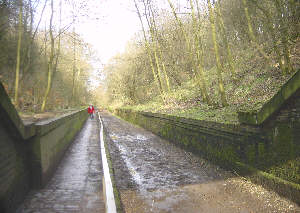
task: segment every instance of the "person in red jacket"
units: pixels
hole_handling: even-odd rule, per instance
[[[93,119],[95,111],[94,107],[92,106],[94,105],[90,105],[88,108],[88,112],[90,116],[91,119]]]

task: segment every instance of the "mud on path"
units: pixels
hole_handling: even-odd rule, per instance
[[[242,213],[265,212],[300,212],[300,206],[280,197],[275,192],[270,192],[261,187],[231,173],[223,170],[201,158],[185,151],[164,140],[150,132],[115,117],[106,112],[102,112],[101,114],[106,134],[106,140],[109,149],[114,170],[115,180],[120,193],[121,201],[124,211],[128,213],[135,212],[139,213],[148,212],[164,213],[169,212],[175,213],[178,212],[196,213],[203,212]]]

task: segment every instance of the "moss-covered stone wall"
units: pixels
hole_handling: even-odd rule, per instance
[[[268,146],[267,156],[264,158],[270,166],[266,167],[266,171],[279,177],[295,183],[300,184],[300,88],[286,103],[278,112],[268,118],[268,120],[261,126],[267,138]]]
[[[177,144],[183,148],[199,154],[212,161],[224,167],[238,172],[243,175],[249,175],[256,182],[263,184],[265,187],[270,188],[300,204],[300,184],[299,173],[300,151],[300,118],[300,96],[294,95],[290,100],[278,113],[271,118],[262,126],[241,124],[237,125],[216,123],[154,113],[134,111],[123,109],[117,109],[114,113],[120,117],[130,122],[138,125]]]

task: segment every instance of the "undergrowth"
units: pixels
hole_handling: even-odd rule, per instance
[[[156,112],[173,115],[203,120],[213,121],[223,123],[238,123],[237,111],[257,111],[276,94],[281,87],[294,73],[284,74],[279,68],[277,64],[270,66],[259,57],[252,51],[240,50],[236,62],[236,76],[235,81],[229,72],[228,65],[224,64],[222,76],[225,88],[228,103],[228,107],[221,107],[220,98],[218,91],[218,79],[216,67],[205,68],[205,80],[207,84],[208,92],[209,96],[213,103],[209,105],[203,102],[199,86],[197,82],[196,78],[185,82],[179,87],[173,88],[170,92],[166,92],[162,95],[157,96],[141,104],[124,102],[120,100],[110,105],[111,108],[124,108],[142,111]],[[298,70],[300,66],[297,59],[298,55],[296,50],[300,48],[295,48],[293,60],[294,72]]]
[[[289,78],[292,74],[288,75],[284,75],[278,70],[265,71],[257,69],[254,69],[250,71],[239,70],[237,74],[239,80],[235,81],[231,80],[231,76],[228,74],[223,74],[227,98],[229,105],[226,107],[222,107],[219,101],[216,101],[210,106],[203,102],[200,93],[200,89],[197,85],[197,81],[193,80],[185,82],[182,86],[175,89],[168,93],[164,93],[164,97],[160,96],[155,97],[154,99],[144,104],[140,104],[124,105],[120,102],[110,106],[113,108],[124,108],[142,111],[156,112],[184,117],[225,123],[238,123],[237,112],[240,111],[249,111],[258,110],[277,93],[280,88]],[[215,67],[214,67],[206,72],[206,81],[209,82],[208,87],[211,100],[219,100],[219,95],[217,91],[217,75]]]

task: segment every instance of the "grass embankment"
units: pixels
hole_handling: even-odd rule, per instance
[[[156,112],[161,113],[202,120],[213,121],[223,123],[238,123],[237,111],[249,111],[258,110],[277,93],[281,86],[291,77],[293,73],[287,74],[285,75],[276,68],[269,70],[254,69],[250,70],[238,70],[237,75],[237,80],[233,80],[229,73],[223,73],[223,77],[226,91],[227,99],[229,105],[226,107],[222,107],[219,101],[217,74],[216,68],[206,71],[206,80],[208,84],[209,95],[214,104],[210,106],[205,103],[203,103],[200,92],[200,88],[195,80],[188,81],[179,87],[166,94],[164,100],[160,97],[156,97],[151,101],[145,104],[129,105],[117,105],[111,106],[115,108],[119,107],[142,111]]]

